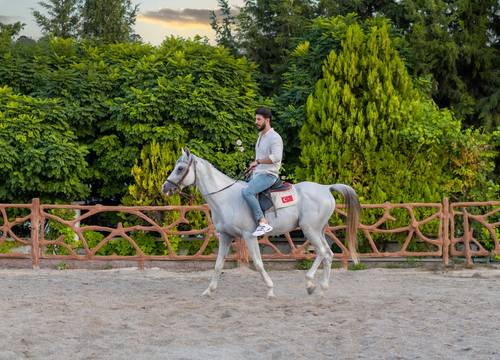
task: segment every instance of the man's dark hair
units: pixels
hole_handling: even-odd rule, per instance
[[[262,115],[266,120],[266,118],[270,120],[271,120],[271,111],[267,108],[262,108],[264,107],[256,109],[255,114],[258,115]]]

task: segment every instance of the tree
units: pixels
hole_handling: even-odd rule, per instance
[[[73,37],[77,36],[80,16],[79,15],[79,4],[81,0],[47,0],[38,2],[39,5],[45,9],[49,14],[45,15],[40,11],[32,9],[32,13],[35,18],[36,23],[40,26],[44,34],[65,38]]]
[[[472,193],[473,188],[483,190],[481,197],[493,196],[499,187],[482,176],[492,171],[491,147],[486,143],[490,140],[472,132],[462,134],[460,122],[448,110],[441,110],[415,87],[399,56],[391,44],[387,26],[373,26],[365,36],[360,26],[355,24],[349,26],[339,52],[332,51],[323,65],[323,78],[318,81],[313,94],[308,97],[306,108],[307,117],[300,134],[302,150],[301,157],[302,166],[297,169],[298,178],[327,183],[340,182],[354,185],[362,201],[374,203],[391,202],[440,201],[443,196],[461,192]],[[472,175],[467,184],[458,185],[457,181],[463,175],[460,171]],[[480,175],[468,160],[472,155],[474,162],[483,164],[483,171]],[[490,154],[469,151],[478,146],[484,150],[490,149]]]
[[[58,100],[39,99],[14,94],[9,87],[0,87],[0,180],[0,202],[25,202],[36,196],[52,202],[59,201],[83,200],[90,191],[84,182],[88,173],[88,166],[85,157],[87,153],[86,147],[79,145],[73,132],[68,125],[64,108]]]
[[[0,36],[6,36],[10,38],[11,38],[19,34],[24,27],[26,25],[20,22],[16,22],[12,24],[6,24],[0,23]]]
[[[168,197],[162,193],[161,189],[163,184],[174,167],[177,159],[181,151],[180,144],[174,142],[167,144],[158,144],[155,140],[151,143],[143,147],[140,155],[140,159],[136,161],[132,169],[132,173],[135,183],[129,186],[129,195],[125,203],[131,203],[135,205],[147,206],[156,205],[163,205],[167,204],[176,205],[180,205],[179,196]]]
[[[225,47],[229,49],[234,56],[238,55],[238,49],[236,41],[233,33],[235,26],[235,17],[231,13],[231,8],[227,0],[218,0],[218,4],[219,6],[222,19],[219,21],[215,12],[216,11],[211,11],[210,15],[211,25],[212,29],[215,31],[217,44]]]
[[[340,16],[329,18],[316,18],[312,23],[297,40],[297,44],[287,59],[286,70],[283,74],[282,85],[277,93],[273,98],[273,111],[277,116],[278,120],[274,125],[282,136],[286,144],[284,157],[285,157],[284,170],[287,176],[292,176],[295,171],[295,167],[300,166],[299,156],[301,151],[300,142],[295,140],[306,118],[305,106],[308,97],[314,90],[315,84],[322,76],[322,64],[332,50],[340,50],[342,41],[346,35],[348,26],[359,23],[357,17],[352,14],[346,17]]]
[[[186,144],[196,154],[205,158],[234,176],[241,172],[253,155],[253,144],[256,134],[253,124],[254,112],[261,102],[253,76],[254,67],[244,58],[233,58],[227,49],[212,47],[198,40],[184,41],[173,37],[164,41],[153,57],[146,58],[129,73],[129,79],[134,79],[134,84],[128,88],[122,98],[116,99],[116,105],[111,111],[108,128],[120,134],[124,143],[140,147],[154,140],[163,144],[175,142]],[[244,143],[245,152],[240,152],[236,144],[238,139]]]
[[[320,0],[318,3],[318,14],[325,17],[331,17],[340,15],[345,16],[349,14],[355,14],[363,21],[374,17],[375,16],[385,16],[392,19],[399,18],[402,12],[402,8],[401,1],[393,0]]]
[[[412,76],[422,77],[431,76],[433,83],[431,87],[433,99],[442,108],[450,108],[461,118],[467,126],[484,126],[491,130],[500,124],[500,74],[498,70],[500,66],[500,3],[496,0],[407,0],[403,1],[387,0],[321,0],[319,4],[319,13],[326,16],[343,15],[354,12],[362,19],[383,15],[391,20],[395,28],[406,38],[408,50],[405,54],[406,64]]]
[[[114,43],[130,41],[137,39],[132,27],[135,23],[137,14],[139,10],[139,5],[132,6],[132,0],[109,0],[105,1],[95,0],[85,0],[81,10],[82,22],[81,37],[94,39],[108,43]]]
[[[0,23],[0,47],[7,47],[11,44],[13,37],[17,36],[23,28],[26,25],[20,22],[16,22],[12,24],[6,24]]]
[[[423,1],[415,1],[413,6],[406,6],[407,16],[412,23],[407,36],[411,49],[408,60],[411,71],[418,76],[432,73],[432,78],[435,83],[433,97],[439,106],[452,108],[458,116],[464,119],[467,125],[484,125],[491,129],[500,125],[499,104],[500,73],[498,71],[500,64],[499,39],[493,25],[496,17],[498,22],[500,11],[500,3],[495,0],[457,0],[452,2],[440,1],[430,3]]]
[[[241,53],[245,55],[259,66],[259,81],[261,93],[266,96],[272,95],[280,84],[280,78],[293,39],[303,32],[315,14],[315,9],[311,0],[290,1],[286,0],[245,0],[245,4],[238,17],[237,34],[237,39],[240,45]]]

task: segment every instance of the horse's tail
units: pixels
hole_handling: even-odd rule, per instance
[[[335,184],[330,186],[330,189],[339,192],[343,195],[346,207],[347,212],[346,229],[346,235],[348,242],[348,246],[351,256],[351,257],[355,264],[359,264],[359,258],[357,252],[357,231],[359,224],[359,219],[361,208],[359,200],[357,195],[353,188],[347,185],[343,184]]]

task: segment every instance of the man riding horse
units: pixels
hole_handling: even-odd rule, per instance
[[[169,195],[181,191],[184,187],[195,185],[210,208],[213,223],[218,235],[219,247],[214,273],[209,285],[202,295],[211,295],[217,288],[218,280],[224,266],[225,257],[229,254],[231,243],[234,238],[244,239],[255,267],[260,273],[268,289],[267,297],[274,297],[274,284],[264,267],[257,237],[264,234],[272,236],[290,232],[300,227],[306,238],[310,241],[316,252],[316,258],[306,275],[306,290],[310,295],[316,287],[315,275],[319,266],[323,263],[323,275],[319,283],[322,290],[328,289],[333,253],[326,239],[324,231],[334,211],[336,203],[331,191],[336,191],[343,195],[347,217],[345,226],[346,238],[351,256],[354,262],[359,261],[356,249],[356,235],[359,222],[360,203],[354,189],[344,184],[329,184],[325,185],[305,181],[293,185],[297,201],[288,203],[289,194],[279,198],[286,199],[288,205],[267,213],[265,218],[255,197],[256,193],[260,192],[273,185],[278,179],[278,172],[281,162],[283,145],[281,138],[270,126],[270,111],[259,108],[256,113],[256,124],[260,132],[256,147],[256,159],[249,165],[253,172],[253,177],[249,183],[231,178],[217,169],[206,160],[191,153],[185,148],[162,187],[162,191]],[[256,221],[258,225],[255,230]]]
[[[261,207],[256,197],[257,194],[264,191],[272,186],[279,178],[279,172],[281,165],[283,150],[283,142],[281,137],[271,126],[271,113],[269,109],[263,108],[258,108],[255,113],[256,114],[255,121],[259,134],[255,147],[256,154],[255,159],[249,166],[249,171],[252,171],[252,176],[247,187],[243,189],[241,193],[251,210],[254,218],[257,224],[257,229],[251,234],[254,236],[261,236],[269,232],[273,229],[263,214]]]

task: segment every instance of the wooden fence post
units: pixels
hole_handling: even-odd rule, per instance
[[[31,243],[32,247],[31,251],[32,259],[32,263],[33,269],[38,270],[40,269],[40,248],[39,244],[40,226],[41,215],[40,202],[39,198],[32,199],[31,214]]]
[[[443,216],[442,220],[443,232],[443,239],[442,248],[443,262],[445,266],[449,266],[449,253],[450,249],[449,249],[451,241],[450,240],[450,209],[449,200],[446,196],[443,201]]]
[[[466,260],[466,265],[469,266],[473,265],[472,261],[470,245],[471,239],[471,237],[469,219],[468,213],[465,207],[463,207],[463,214],[464,226],[463,233],[464,231],[463,240],[464,248]]]

